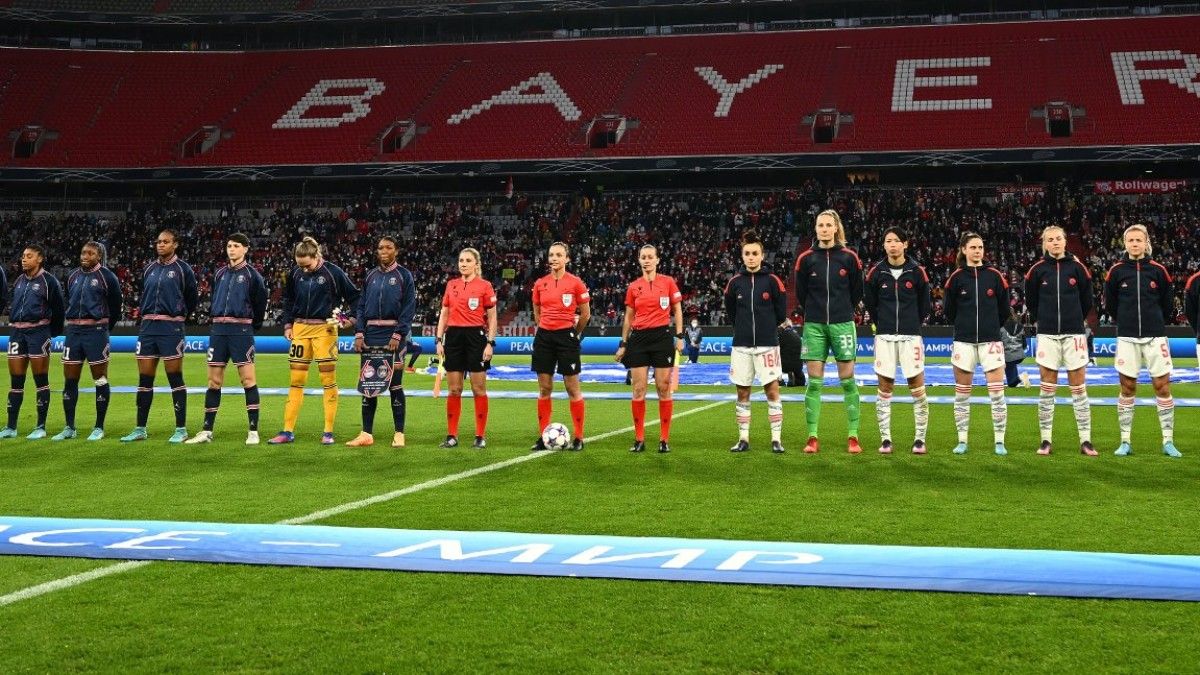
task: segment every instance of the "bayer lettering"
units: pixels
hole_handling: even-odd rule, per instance
[[[992,109],[993,101],[979,82],[979,76],[994,64],[991,55],[955,55],[942,58],[903,59],[894,62],[893,89],[890,93],[891,113],[914,113]],[[334,128],[361,120],[372,113],[370,100],[384,93],[388,86],[382,81],[372,77],[321,79],[271,126],[276,129]],[[1115,91],[1124,106],[1145,105],[1142,83],[1154,80],[1167,81],[1200,98],[1200,82],[1194,80],[1200,72],[1200,57],[1177,50],[1110,52]],[[543,70],[522,81],[497,83],[498,93],[482,101],[470,102],[443,122],[450,126],[459,125],[498,106],[536,105],[553,107],[566,122],[579,121],[584,113],[551,72]],[[728,117],[736,99],[774,75],[776,79],[795,73],[805,73],[804,68],[794,66],[784,75],[776,76],[787,64],[764,64],[754,72],[732,82],[712,65],[697,65],[693,68],[698,88],[709,87],[718,95],[712,111],[715,118]],[[933,88],[944,97],[949,90],[962,94],[953,98],[933,98],[922,90]],[[1163,62],[1175,64],[1171,67],[1142,67],[1142,63],[1161,66]],[[312,110],[324,111],[325,116],[309,115]],[[887,102],[889,92],[883,91],[879,95]]]
[[[655,561],[654,568],[726,571],[740,571],[750,564],[775,566],[817,564],[825,559],[820,555],[799,551],[723,550],[719,559],[702,560],[709,549],[698,547],[684,547],[623,553],[616,546],[596,545],[580,549],[539,542],[465,552],[460,539],[445,538],[429,540],[402,547],[365,555],[375,558],[397,558],[407,556],[428,560],[428,555],[413,555],[436,550],[438,559],[451,562],[500,557],[498,561],[513,564],[572,565],[608,565],[638,561]],[[85,527],[27,532],[9,537],[8,543],[15,546],[59,549],[85,547],[97,547],[111,551],[185,551],[189,544],[201,542],[200,549],[206,548],[203,538],[231,536],[237,533],[212,530],[170,530],[147,534],[146,529],[131,527]],[[96,539],[111,538],[94,535],[126,535],[113,543],[101,544]],[[305,546],[341,545],[321,542],[302,542]],[[296,542],[259,542],[263,543],[294,546]],[[10,527],[0,524],[0,531]]]

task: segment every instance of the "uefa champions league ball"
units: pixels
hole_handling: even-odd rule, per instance
[[[542,440],[546,447],[553,450],[560,450],[564,449],[569,445],[570,439],[569,432],[566,426],[560,423],[550,423],[544,430],[542,434]]]

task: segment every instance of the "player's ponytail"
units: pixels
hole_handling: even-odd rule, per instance
[[[300,242],[295,245],[294,250],[294,256],[298,258],[302,257],[319,258],[321,254],[320,244],[312,236],[304,236]]]

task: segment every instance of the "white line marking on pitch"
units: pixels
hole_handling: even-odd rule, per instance
[[[395,499],[399,497],[430,489],[553,454],[552,452],[533,452],[517,457],[420,483],[401,489],[311,513],[307,515],[281,521],[275,524],[294,525],[306,524]],[[25,588],[0,597],[0,607],[81,585],[94,580],[142,568],[156,561],[137,560],[120,562]],[[674,414],[673,420],[729,403],[726,401],[719,401]],[[584,442],[593,442],[632,431],[634,427],[630,426],[586,438]],[[659,420],[646,420],[645,426],[650,427],[658,424]]]

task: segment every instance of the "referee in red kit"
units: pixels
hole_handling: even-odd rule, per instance
[[[569,397],[574,436],[570,450],[579,451],[584,447],[583,438],[585,414],[585,405],[579,382],[581,367],[581,341],[584,329],[590,318],[590,294],[583,281],[565,269],[570,260],[568,245],[562,242],[554,242],[548,249],[547,260],[550,273],[535,282],[532,293],[534,320],[537,327],[533,346],[532,370],[537,373],[539,394],[537,402],[538,438],[531,450],[535,451],[546,450],[541,434],[552,421],[552,402],[553,376],[556,371],[561,374]]]

